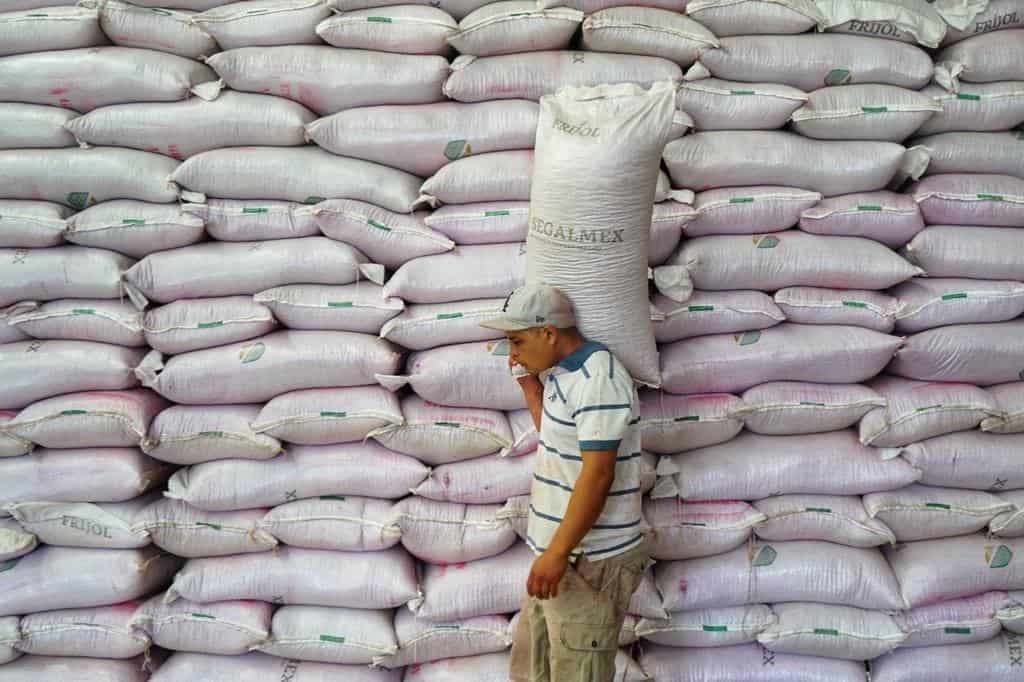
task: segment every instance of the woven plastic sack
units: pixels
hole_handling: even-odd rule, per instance
[[[1008,600],[1006,592],[991,592],[976,596],[951,600],[894,614],[894,621],[908,636],[901,646],[905,648],[943,646],[953,644],[969,643],[986,640],[997,635],[1002,628],[996,615]]]
[[[640,429],[643,447],[646,451],[658,454],[672,454],[728,441],[742,430],[742,422],[733,415],[742,403],[736,396],[725,394],[690,395],[680,396],[654,390],[644,390],[639,393]]]
[[[44,341],[33,340],[0,345],[0,409],[18,409],[42,399],[62,394],[91,390],[120,390],[137,386],[138,382],[132,372],[141,360],[145,351],[99,343],[80,341]]]
[[[564,87],[589,87],[605,84],[634,83],[645,86],[661,81],[680,81],[682,74],[679,66],[663,58],[631,55],[620,55],[597,52],[582,52],[553,50],[491,57],[476,57],[465,55],[457,58],[451,65],[452,73],[444,85],[444,94],[455,101],[474,102],[498,99],[522,99],[537,100]]]
[[[1024,546],[1024,541],[1016,539],[998,539],[991,542],[984,534],[905,543],[884,551],[900,584],[905,601],[912,607],[924,606],[938,601],[973,595],[992,590],[1019,589],[1024,582],[1019,557]]]
[[[222,511],[274,506],[297,500],[322,496],[361,495],[370,492],[382,499],[399,499],[427,478],[429,469],[414,459],[392,452],[373,442],[326,446],[293,446],[286,455],[266,461],[227,460],[200,464],[179,471],[169,480],[167,497],[182,500],[199,509],[210,511]]]
[[[67,223],[66,240],[79,245],[111,250],[135,258],[141,258],[153,252],[187,246],[201,240],[204,235],[204,227],[201,219],[183,212],[175,205],[154,204],[133,200],[114,200],[90,207],[70,218]]]
[[[795,34],[804,33],[818,25],[824,18],[812,0],[784,0],[780,2],[764,2],[760,0],[744,0],[737,2],[730,0],[693,0],[686,3],[685,12],[720,37],[726,36],[762,34]]]
[[[15,311],[34,308],[37,305],[33,302],[26,302],[23,304],[15,304],[4,309],[0,309],[0,344],[7,344],[31,339],[32,337],[23,331],[14,326],[10,326],[9,321],[15,316]]]
[[[885,399],[887,405],[871,410],[859,423],[861,443],[878,447],[899,447],[949,433],[974,429],[987,417],[996,415],[998,410],[995,400],[985,390],[969,384],[941,382],[934,383],[914,381],[882,375],[867,385]]]
[[[725,553],[747,542],[755,525],[766,518],[745,502],[686,502],[676,498],[659,500],[645,500],[643,514],[653,533],[650,549],[651,557],[658,560],[680,560]]]
[[[237,92],[224,92],[210,102],[197,97],[177,103],[137,103],[97,109],[68,123],[65,127],[79,140],[90,144],[130,147],[164,154],[180,160],[216,148],[254,145],[277,146],[296,146],[305,144],[304,126],[316,118],[314,114],[299,103],[272,96]]]
[[[20,637],[19,625],[20,619],[17,615],[0,618],[0,663],[5,664],[17,659],[23,654],[14,647]]]
[[[869,516],[858,496],[835,496],[803,494],[770,497],[753,503],[754,507],[768,518],[755,528],[756,537],[768,541],[808,540],[820,540],[853,547],[874,547],[895,542],[895,536],[882,522]]]
[[[917,204],[912,197],[885,190],[875,192],[857,193],[827,198],[802,212],[798,225],[803,231],[819,235],[863,237],[875,240],[891,247],[903,246],[924,228],[924,222]]]
[[[377,374],[377,380],[388,389],[396,391],[406,385],[411,386],[414,392],[423,399],[439,405],[500,410],[514,410],[526,407],[521,390],[508,371],[508,340],[500,340],[444,346],[410,354],[406,360],[405,375]],[[474,381],[466,381],[466,377],[472,377]]]
[[[967,278],[980,280],[997,279],[1021,281],[1024,270],[1024,255],[1021,251],[1017,231],[1011,228],[946,225],[931,225],[918,234],[903,250],[905,256],[926,270],[931,277]]]
[[[935,57],[935,81],[953,92],[961,90],[961,81],[972,83],[986,83],[995,81],[1024,80],[1024,29],[1015,28],[977,35],[939,51]]]
[[[368,335],[348,332],[279,331],[253,340],[173,356],[165,364],[159,353],[153,350],[136,370],[144,385],[152,388],[168,399],[178,403],[207,405],[261,402],[290,391],[314,388],[374,385],[376,374],[392,374],[398,369],[401,355],[390,343]]]
[[[66,228],[66,219],[73,212],[68,208],[58,203],[24,200],[0,200],[0,244],[4,247],[22,247],[26,248],[56,246],[63,243],[63,233]]]
[[[680,84],[676,106],[693,117],[696,127],[699,131],[738,129],[746,130],[775,129],[784,127],[792,114],[807,101],[808,95],[802,91],[788,86],[770,83],[747,83],[709,78],[690,81],[685,80]]]
[[[0,64],[0,89],[7,100],[58,106],[85,113],[102,106],[140,101],[167,102],[187,99],[193,87],[217,79],[212,69],[193,60],[157,51],[123,47],[94,47],[24,54],[4,59]]]
[[[424,221],[431,228],[443,234],[460,245],[471,245],[516,242],[524,242],[528,232],[528,216],[529,204],[525,201],[497,201],[462,205],[441,206],[428,215]]]
[[[915,91],[888,85],[870,84],[825,87],[809,94],[807,103],[792,114],[793,130],[807,137],[830,140],[876,140],[901,142],[916,131],[942,107],[929,96]],[[924,5],[924,0],[915,0]]]
[[[667,611],[675,611],[724,606],[737,606],[750,603],[808,601],[870,609],[903,609],[898,582],[878,549],[853,548],[816,541],[793,541],[769,543],[756,543],[717,556],[656,564],[655,575]]]
[[[190,560],[176,576],[165,598],[167,604],[181,598],[203,603],[239,599],[253,599],[281,604],[315,605],[370,609],[395,608],[416,597],[417,591],[415,565],[410,555],[399,547],[370,553],[325,551],[283,547],[274,552]],[[345,581],[336,580],[338,575],[346,575]]]
[[[899,338],[859,327],[783,323],[773,328],[733,335],[721,334],[683,340],[663,347],[661,355],[663,384],[664,390],[680,394],[698,392],[738,392],[769,381],[797,381],[839,384],[863,382],[879,373],[886,365],[903,341]]]
[[[385,297],[382,286],[366,281],[360,281],[350,285],[288,285],[267,290],[254,295],[253,300],[271,309],[278,320],[287,327],[294,329],[347,331],[371,334],[377,334],[386,322],[402,312],[405,303],[399,298]]]
[[[1021,620],[1024,615],[1022,600],[1024,594],[1020,591],[1012,591],[1007,594],[1007,603],[996,613],[999,621],[1007,631],[1017,634],[1022,634],[1021,631],[1024,627],[1024,621]]]
[[[649,7],[617,7],[602,10],[590,15],[583,21],[581,47],[589,51],[644,55],[666,58],[685,67],[697,60],[702,50],[718,47],[718,41],[714,34],[696,21],[673,11]]]
[[[776,619],[768,605],[757,604],[744,606],[713,608],[671,613],[668,620],[643,619],[636,625],[636,634],[646,642],[672,647],[725,647],[757,641],[755,637]]]
[[[956,679],[965,682],[1008,682],[1017,676],[1019,664],[1014,662],[1020,659],[1021,638],[1013,633],[1005,633],[986,641],[955,646],[943,646],[902,649],[872,663],[872,681],[877,682],[923,682],[927,680],[948,680],[952,670],[956,670]],[[970,661],[970,665],[964,666],[964,661]]]
[[[505,299],[501,298],[492,298],[449,303],[427,304],[410,304],[402,313],[388,321],[380,330],[381,337],[412,350],[424,350],[444,345],[490,340],[501,337],[503,333],[481,327],[478,322],[499,315]]]
[[[524,595],[524,586],[535,555],[525,543],[519,543],[499,555],[456,566],[425,564],[421,580],[422,597],[409,605],[418,618],[436,622],[442,622],[476,616],[508,613],[518,609]]]
[[[250,424],[258,415],[263,405],[188,406],[184,405],[175,405],[160,413],[152,422],[147,438],[143,441],[142,449],[152,457],[175,464],[188,465],[219,459],[269,459],[281,451],[281,444],[275,438],[253,432]]]
[[[926,381],[952,381],[988,385],[1018,380],[1024,367],[1024,347],[1016,340],[1024,329],[1024,319],[1010,322],[942,327],[912,335],[896,353],[888,369],[889,374]]]
[[[499,554],[510,548],[518,539],[509,521],[497,515],[502,505],[468,505],[459,503],[439,502],[413,496],[396,503],[397,523],[401,529],[403,546],[418,559],[433,564],[455,564],[482,559]]]
[[[1024,120],[1024,80],[987,83],[974,83],[966,85],[958,93],[950,93],[940,86],[932,85],[925,88],[921,93],[931,97],[941,105],[941,111],[928,120],[916,133],[922,136],[955,131],[1002,131],[1015,126]],[[931,173],[937,172],[929,167]]]
[[[115,0],[84,0],[81,5],[88,6],[94,3],[99,11],[100,27],[115,44],[125,47],[132,47],[156,50],[194,59],[212,55],[220,49],[215,40],[208,34],[189,21],[194,12],[166,9],[162,12],[154,12],[149,8]],[[183,3],[172,0],[161,4],[170,5]]]
[[[1009,176],[970,174],[948,174],[928,177],[911,187],[909,191],[918,203],[926,222],[933,225],[972,225],[1017,227],[1024,224],[1024,179]]]
[[[268,402],[250,424],[254,433],[263,434],[285,442],[312,445],[323,445],[364,440],[378,430],[403,423],[403,416],[397,398],[383,387],[369,386],[365,387],[310,389],[281,394]]]
[[[314,142],[332,153],[376,162],[407,171],[419,176],[430,176],[451,161],[471,154],[533,148],[537,124],[537,103],[523,100],[509,100],[469,104],[453,102],[410,106],[366,107],[340,112],[307,125],[307,135]]]
[[[915,484],[902,489],[881,493],[872,493],[864,496],[864,505],[871,516],[879,519],[894,532],[897,541],[904,542],[969,534],[983,530],[997,515],[1012,509],[1012,505],[989,493],[980,491],[956,490]]]
[[[179,500],[163,499],[150,505],[139,517],[138,523],[152,538],[155,545],[172,554],[186,558],[209,557],[270,551],[277,546],[277,541],[267,532],[257,529],[257,522],[263,517],[263,511],[258,509],[224,512],[211,512],[199,510]]]
[[[384,296],[396,296],[415,303],[440,303],[466,300],[470,299],[503,297],[522,283],[526,267],[526,250],[523,244],[509,243],[457,247],[446,253],[414,259],[398,269],[385,285]]]
[[[358,248],[376,262],[395,269],[411,259],[449,251],[454,247],[454,242],[424,225],[425,212],[417,212],[410,215],[391,212],[364,202],[348,200],[329,200],[317,205],[315,209],[316,222],[322,233],[331,238]]]
[[[1024,488],[1024,470],[1015,454],[1024,444],[1024,434],[1006,435],[969,431],[942,436],[908,446],[902,453],[902,458],[921,471],[920,483],[925,485],[978,490],[998,491]]]
[[[857,326],[888,334],[893,331],[899,304],[896,299],[880,292],[851,289],[832,289],[808,287],[790,287],[776,291],[774,300],[789,322],[801,324],[832,325],[844,325]]]
[[[353,496],[326,495],[322,497],[288,502],[269,511],[258,523],[259,530],[268,532],[285,544],[295,547],[342,551],[374,552],[395,546],[401,539],[401,530],[394,505],[390,500]]]
[[[0,412],[0,457],[17,457],[31,452],[34,447],[34,443],[8,433],[3,427],[17,416],[17,411],[4,410]]]
[[[864,610],[847,606],[801,603],[787,603],[772,606],[777,621],[758,634],[757,641],[773,652],[863,661],[876,658],[890,652],[902,643],[906,637],[890,615],[877,611]]]
[[[352,48],[411,54],[447,55],[450,49],[445,40],[458,30],[457,21],[443,10],[436,7],[407,4],[405,5],[347,11],[334,15],[317,25],[316,34],[329,44],[342,48]]]
[[[742,420],[745,427],[752,432],[764,435],[798,435],[842,430],[854,425],[869,411],[885,404],[885,400],[871,388],[854,384],[826,384],[788,381],[775,381],[762,384],[744,392],[740,403],[729,411],[729,416]]]
[[[432,470],[427,478],[412,489],[412,493],[429,499],[444,502],[458,502],[470,504],[483,504],[502,503],[511,498],[529,493],[533,479],[534,456],[530,455],[511,457],[492,455],[444,465]]]
[[[482,616],[458,620],[454,623],[436,624],[418,618],[407,609],[400,609],[395,613],[394,626],[399,650],[393,655],[374,658],[374,664],[392,669],[399,669],[404,666],[438,660],[443,658],[469,656],[504,651],[511,643],[509,620],[502,615]]]
[[[785,131],[760,130],[756,131],[716,131],[696,133],[670,142],[665,149],[664,158],[674,185],[699,191],[722,187],[758,185],[782,185],[818,192],[827,197],[858,192],[866,192],[885,188],[900,169],[906,149],[892,142],[832,141],[813,140]]]
[[[17,103],[6,103],[0,106],[0,125],[4,126],[0,134],[0,148],[5,149],[58,148],[75,146],[75,138],[64,129],[64,124],[77,116],[75,111],[52,106]],[[4,29],[0,25],[0,33]]]
[[[345,198],[366,201],[393,211],[407,213],[411,211],[418,194],[420,179],[410,174],[370,162],[337,156],[313,146],[300,147],[250,147],[218,149],[190,157],[174,172],[172,179],[188,189],[216,197],[235,200],[272,199],[305,203],[318,203],[326,199]]]
[[[760,234],[785,230],[796,225],[803,211],[816,205],[822,198],[819,193],[777,186],[756,186],[705,190],[696,194],[693,205],[698,215],[684,226],[687,237],[714,235]]]
[[[0,586],[4,587],[0,601],[0,614],[7,615],[49,610],[101,606],[135,599],[151,592],[167,582],[181,564],[181,560],[152,548],[119,550],[103,550],[50,547],[41,547],[34,552],[15,561],[11,567],[0,576]]]
[[[566,49],[584,16],[582,11],[568,7],[547,7],[523,0],[505,0],[484,5],[470,13],[459,22],[458,31],[448,37],[447,42],[461,54],[483,57],[514,53]]]
[[[16,436],[48,448],[123,447],[138,445],[145,436],[153,417],[169,405],[153,392],[143,389],[125,391],[88,392],[67,394],[37,402],[23,409],[15,419],[5,425],[4,429]]]
[[[654,320],[655,339],[660,343],[668,343],[698,336],[765,329],[776,325],[785,320],[784,314],[766,293],[755,291],[696,291],[682,304],[662,294],[655,294],[652,304],[662,317]]]
[[[231,682],[242,679],[248,682],[279,682],[290,677],[297,682],[334,682],[342,678],[347,682],[401,682],[401,671],[376,670],[362,665],[344,665],[297,661],[254,652],[238,656],[224,656],[189,653],[176,653],[150,678],[150,682],[186,682],[200,679],[206,682]]]
[[[163,353],[176,354],[242,341],[269,333],[275,329],[277,324],[269,310],[248,296],[227,296],[218,298],[192,298],[177,300],[171,303],[151,309],[145,313],[144,322],[145,340],[151,347]]]
[[[831,32],[865,34],[906,42],[915,43],[934,48],[938,46],[946,34],[947,25],[941,13],[925,0],[900,0],[890,3],[882,4],[859,0],[817,0],[816,4],[825,17],[822,27]]]
[[[719,682],[735,680],[757,680],[761,682],[815,682],[826,679],[832,682],[865,682],[864,663],[837,659],[774,653],[757,644],[743,644],[726,647],[682,648],[654,645],[646,647],[638,662],[647,673],[660,682],[687,682],[698,679]]]
[[[321,235],[315,220],[315,206],[283,201],[274,201],[209,199],[206,203],[184,203],[181,209],[204,220],[208,235],[219,241],[247,242]]]
[[[421,104],[443,101],[442,86],[450,71],[447,60],[442,56],[404,55],[366,50],[356,50],[316,45],[289,45],[272,47],[243,47],[214,55],[207,62],[230,89],[275,95],[298,101],[321,116],[356,107],[390,104]]]
[[[1018,132],[950,132],[930,135],[913,139],[909,144],[924,147],[930,156],[929,171],[936,174],[951,173],[972,173],[1009,175],[1019,177],[1024,176],[1024,158],[1018,152],[1017,146],[1021,139]]]
[[[949,26],[942,45],[946,46],[951,45],[976,35],[1006,28],[1017,28],[1024,27],[1024,16],[1019,13],[1020,6],[1015,0],[991,0],[985,9],[975,14],[961,27]]]
[[[413,395],[403,398],[401,406],[402,421],[379,428],[372,437],[390,449],[414,457],[433,466],[479,457],[497,452],[505,454],[512,445],[512,433],[505,414],[497,411],[443,406],[433,404]]]
[[[29,656],[0,668],[0,682],[47,682],[54,679],[60,679],[66,682],[95,682],[100,679],[106,682],[146,682],[149,678],[143,658],[117,660],[94,658],[35,656]]]
[[[158,594],[140,605],[130,621],[133,627],[148,634],[155,645],[172,651],[206,653],[234,657],[247,653],[252,647],[268,638],[274,605],[256,601],[231,601],[203,604],[180,600],[170,604],[163,603],[163,594]]]
[[[24,337],[15,340],[31,337],[42,339],[95,341],[106,344],[134,347],[146,345],[142,324],[142,313],[127,300],[79,299],[63,299],[44,303],[37,307],[31,306],[13,307],[7,321],[10,330]]]
[[[1013,382],[989,387],[988,392],[996,401],[999,414],[982,422],[981,428],[985,431],[995,433],[1019,433],[1024,432],[1024,382]]]
[[[66,50],[110,44],[100,27],[98,11],[83,7],[50,7],[44,12],[27,10],[15,11],[4,11],[0,17],[0,57],[4,56],[35,52]]]
[[[5,306],[19,301],[30,300],[45,301],[71,297],[116,299],[122,295],[121,277],[135,262],[130,258],[110,251],[68,245],[44,249],[0,249],[0,304]]]
[[[70,609],[31,614],[22,617],[20,624],[21,638],[17,644],[19,651],[38,656],[68,656],[119,659],[133,658],[146,652],[152,643],[145,633],[133,631],[130,623],[137,606],[136,602],[127,602],[119,605],[79,609]]]
[[[289,660],[358,665],[368,664],[377,656],[393,654],[397,647],[391,611],[336,608],[317,606],[283,606],[274,613],[271,638],[257,645],[254,649]]]
[[[1019,537],[1024,536],[1024,496],[1020,490],[998,493],[996,497],[1011,507],[996,516],[989,522],[988,531],[992,535],[1000,537]]]
[[[193,12],[199,12],[222,5],[228,4],[228,0],[139,0],[135,3],[138,7],[149,8],[161,8],[166,7]],[[22,2],[40,2],[44,0],[18,0]]]
[[[317,25],[331,15],[330,3],[323,0],[258,0],[254,2],[235,2],[207,10],[193,17],[191,21],[213,37],[223,49],[229,50],[240,47],[301,44],[319,44],[320,40],[315,31]]]
[[[24,555],[34,550],[38,544],[37,538],[31,533],[23,529],[15,519],[9,517],[0,519],[0,561],[6,562]],[[5,624],[0,620],[0,641],[5,640]],[[4,644],[0,644],[0,661],[6,656],[3,652]]]

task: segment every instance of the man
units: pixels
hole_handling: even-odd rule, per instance
[[[509,363],[512,369],[522,368],[518,379],[540,435],[529,509],[527,541],[536,554],[512,647],[510,678],[513,682],[612,682],[618,639],[628,603],[650,561],[641,510],[640,473],[640,436],[636,426],[638,401],[632,378],[616,357],[602,344],[584,339],[577,329],[572,304],[560,290],[544,285],[526,285],[514,291],[506,301],[502,315],[481,325],[506,332],[510,344]]]

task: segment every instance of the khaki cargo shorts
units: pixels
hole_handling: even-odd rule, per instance
[[[526,595],[512,644],[510,675],[511,682],[613,682],[619,636],[629,602],[649,564],[649,542],[646,538],[641,545],[625,553],[603,560],[591,561],[582,556],[569,567],[559,584],[557,597],[541,600]]]

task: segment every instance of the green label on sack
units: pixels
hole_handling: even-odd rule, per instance
[[[979,199],[991,200],[996,201],[1004,201],[1004,197],[1001,195],[990,194],[984,193],[979,193],[975,196]]]
[[[337,302],[328,302],[327,305],[330,308],[349,308],[354,306],[354,302],[350,301],[341,301]]]
[[[925,505],[928,508],[933,508],[947,510],[951,510],[951,505],[942,503],[927,502]]]
[[[173,16],[172,12],[164,9],[158,8],[147,8],[152,12],[166,16]]]
[[[243,214],[264,214],[269,212],[269,209],[265,207],[244,207],[243,210]]]
[[[847,307],[860,308],[868,308],[867,303],[859,301],[849,300],[843,300],[842,304]]]
[[[806,507],[804,511],[806,512],[827,513],[832,513],[832,509],[825,507]]]
[[[933,404],[935,405],[924,406],[916,408],[914,412],[921,412],[936,409],[942,408],[944,406],[941,404]]]
[[[728,626],[720,625],[703,625],[701,629],[705,632],[728,632]]]
[[[714,305],[690,305],[687,309],[688,312],[703,312],[714,311]]]
[[[813,633],[816,634],[821,635],[838,636],[838,630],[829,628],[814,628]]]
[[[456,422],[442,421],[438,421],[433,423],[435,426],[453,428],[459,428],[462,426]]]
[[[800,401],[799,404],[802,405],[807,406],[826,407],[825,403],[820,402],[806,401]]]
[[[946,634],[967,635],[972,634],[972,629],[968,627],[947,627],[943,629]]]
[[[310,204],[316,204],[326,200],[325,198],[320,196],[309,196],[301,203]]]
[[[203,619],[216,620],[216,617],[210,614],[201,613],[197,612],[193,612],[189,614],[193,617]]]
[[[447,143],[444,149],[444,155],[448,160],[453,161],[471,153],[471,147],[464,138],[457,140],[453,140]]]
[[[672,420],[675,422],[700,422],[700,415],[688,415],[686,416],[676,417]]]
[[[442,320],[447,319],[457,319],[463,317],[463,313],[459,312],[454,313],[442,313],[437,315],[436,319]]]
[[[209,437],[220,438],[224,435],[223,431],[203,431],[198,434],[201,437]]]
[[[830,86],[842,85],[848,83],[851,78],[851,73],[849,69],[843,68],[836,68],[827,73],[824,80],[825,85]]]
[[[862,106],[862,111],[865,113],[886,113],[888,110],[886,106]]]
[[[777,552],[771,545],[766,545],[761,548],[755,557],[752,563],[754,567],[768,566],[774,563],[777,556]]]
[[[213,328],[223,326],[224,322],[220,320],[215,321],[205,322],[201,322],[196,326],[200,329]]]
[[[87,414],[87,410],[81,409],[70,409],[61,411],[60,415],[76,415]]]
[[[78,315],[95,315],[95,309],[91,308],[74,308],[71,313]]]
[[[143,225],[147,222],[143,219],[137,219],[127,218],[121,220],[122,224],[129,225]]]
[[[84,209],[92,203],[92,199],[89,192],[72,192],[67,195],[67,203],[71,205],[73,208]]]
[[[856,210],[863,211],[882,211],[883,207],[880,205],[858,205]]]
[[[392,17],[376,16],[367,16],[367,21],[371,23],[392,23],[393,21]]]
[[[242,363],[246,364],[254,362],[258,360],[264,355],[266,348],[262,342],[258,342],[244,347],[239,353],[239,357]]]
[[[319,635],[319,641],[333,643],[344,644],[347,638],[340,636],[336,636],[324,634]]]
[[[757,249],[768,249],[775,248],[780,242],[779,238],[771,235],[759,237],[753,238]]]
[[[735,95],[753,95],[756,93],[752,90],[734,89],[736,90],[731,90],[730,94]]]
[[[371,219],[367,219],[367,224],[377,229],[389,232],[392,231],[392,228]]]
[[[956,293],[948,294],[942,296],[940,300],[945,301],[959,299],[964,299],[968,298],[968,294],[965,292],[960,292]]]
[[[0,573],[8,571],[14,568],[19,562],[21,558],[16,558],[4,562],[0,562]]]
[[[506,210],[495,210],[493,211],[486,211],[484,214],[485,217],[492,217],[505,216],[510,215],[510,211]]]
[[[1002,568],[1007,566],[1011,561],[1014,553],[1005,545],[998,545],[992,553],[989,562],[989,568]]]
[[[346,496],[334,495],[325,495],[317,498],[323,500],[338,501],[346,501]]]
[[[964,100],[973,101],[977,101],[981,100],[981,96],[976,94],[962,93],[957,93],[957,99]]]
[[[743,346],[755,344],[760,340],[761,333],[758,329],[753,331],[749,331],[739,335],[734,335],[734,340],[738,345]]]
[[[216,530],[222,530],[222,526],[218,524],[198,521],[196,523],[197,526],[206,527]]]
[[[325,417],[330,417],[343,418],[347,416],[347,413],[342,411],[321,411],[318,416]]]
[[[756,199],[753,197],[746,196],[744,197],[732,197],[728,200],[730,204],[746,203],[753,203]]]

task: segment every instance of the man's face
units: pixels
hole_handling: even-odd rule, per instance
[[[555,346],[557,339],[557,330],[550,326],[506,333],[509,341],[510,356],[513,362],[521,365],[533,374],[539,373],[553,366],[557,361]]]

